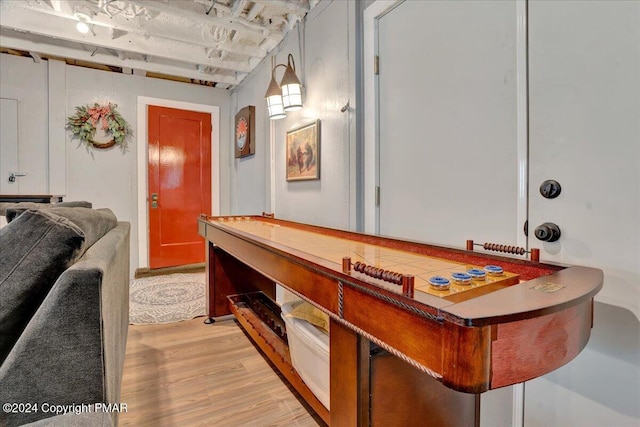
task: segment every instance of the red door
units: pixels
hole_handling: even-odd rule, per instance
[[[197,218],[202,213],[210,214],[211,206],[211,114],[149,105],[148,110],[148,150],[149,262],[150,268],[157,268],[190,264],[204,262],[204,242],[197,232]]]

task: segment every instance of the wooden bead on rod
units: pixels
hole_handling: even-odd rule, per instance
[[[403,287],[403,294],[407,296],[413,297],[414,291],[414,276],[401,274],[380,268],[357,261],[352,264],[354,270],[371,277],[392,283]],[[346,274],[345,267],[345,263],[351,258],[345,257],[343,260],[343,270]]]
[[[524,247],[505,245],[494,243],[486,242],[483,244],[474,243],[474,240],[466,240],[466,250],[470,251],[474,251],[474,246],[481,246],[485,250],[522,255],[530,253],[531,261],[535,262],[539,262],[540,251],[536,248],[532,248],[529,252]]]
[[[497,252],[510,253],[520,255],[527,253],[526,249],[522,247],[506,245],[499,244],[486,242],[481,246],[486,250],[499,251]]]

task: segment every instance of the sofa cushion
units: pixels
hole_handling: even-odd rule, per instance
[[[11,208],[34,209],[46,209],[54,207],[79,207],[92,208],[92,203],[85,201],[69,201],[65,202],[61,202],[52,204],[46,203],[22,202],[4,202],[0,203],[0,216],[4,216],[7,209]]]
[[[0,247],[2,251],[0,258],[0,365],[2,363],[31,318],[61,273],[68,267],[79,251],[84,241],[84,234],[80,228],[67,219],[51,213],[46,210],[30,210],[25,212],[8,225],[0,229]]]
[[[85,240],[77,256],[79,257],[98,240],[117,225],[117,219],[111,210],[106,208],[100,209],[94,209],[82,207],[49,207],[46,211],[68,219],[80,228],[84,234]],[[7,209],[6,214],[7,222],[10,222],[27,210],[21,207],[17,207]]]

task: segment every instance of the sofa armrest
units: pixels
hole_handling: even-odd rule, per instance
[[[103,341],[106,396],[104,402],[113,403],[120,403],[120,395],[129,320],[130,249],[130,224],[126,222],[119,222],[117,226],[87,250],[81,259],[69,269],[69,271],[87,269],[96,264],[104,273],[102,280],[101,309],[101,316],[103,328]]]
[[[130,227],[128,223],[120,223],[94,244],[77,262],[62,273],[18,340],[0,368],[0,403],[33,403],[53,405],[92,404],[99,402],[119,403],[122,374],[128,324],[129,270],[129,239]],[[41,410],[36,413],[8,414],[0,413],[0,425],[19,425],[56,415]]]

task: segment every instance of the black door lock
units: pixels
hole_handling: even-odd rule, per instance
[[[552,180],[545,180],[540,186],[539,190],[541,195],[545,198],[552,199],[558,197],[561,192],[561,186],[558,181]]]
[[[26,173],[18,172],[12,172],[9,177],[8,179],[11,183],[15,182],[17,177],[21,177],[26,176]]]
[[[537,238],[542,241],[548,242],[552,242],[556,241],[560,238],[561,234],[560,228],[554,223],[547,222],[540,225],[535,229],[534,233]]]

